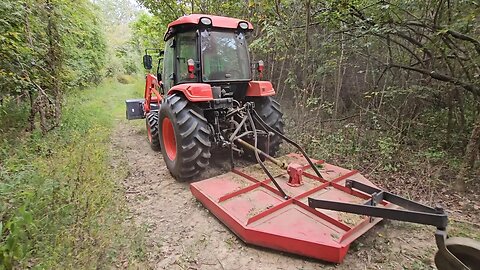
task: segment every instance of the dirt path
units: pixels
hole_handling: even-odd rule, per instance
[[[433,255],[435,247],[432,228],[396,222],[385,222],[371,230],[353,244],[343,264],[339,265],[328,264],[321,262],[270,250],[245,245],[210,213],[191,195],[187,183],[177,182],[169,175],[160,153],[151,150],[146,139],[143,123],[120,121],[114,134],[117,149],[123,151],[129,167],[129,175],[124,181],[129,210],[131,211],[134,222],[141,226],[146,226],[147,260],[152,269],[358,269],[433,269]],[[220,173],[226,170],[229,163],[218,161],[222,158],[215,160],[209,170],[201,176],[206,178]]]

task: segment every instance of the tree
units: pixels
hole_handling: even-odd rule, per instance
[[[480,5],[475,1],[434,0],[422,1],[417,0],[409,1],[393,0],[385,1],[363,0],[344,1],[332,0],[218,1],[214,0],[170,1],[138,0],[160,21],[166,24],[181,15],[191,13],[204,13],[242,18],[252,22],[256,28],[249,39],[252,61],[263,59],[267,65],[264,78],[273,82],[281,101],[293,107],[290,117],[293,125],[299,130],[309,129],[314,133],[324,129],[324,123],[340,122],[353,117],[362,116],[355,124],[370,134],[382,133],[393,139],[392,143],[404,148],[425,145],[464,159],[456,184],[461,189],[478,156],[480,125],[479,85],[480,75],[480,25],[478,19],[480,15]],[[341,128],[342,124],[330,126]]]
[[[78,87],[83,87],[91,83],[98,83],[101,77],[100,72],[104,64],[105,44],[97,15],[91,2],[87,0],[82,0],[74,2],[63,0],[10,0],[0,3],[1,24],[0,39],[2,50],[0,54],[0,73],[6,75],[0,77],[0,100],[16,99],[20,101],[28,100],[30,109],[29,124],[29,130],[35,129],[37,116],[40,123],[40,128],[44,133],[59,125],[63,93],[68,89]]]
[[[476,38],[480,30],[476,16],[480,15],[480,5],[467,1],[454,1],[432,0],[427,2],[421,1],[406,2],[400,1],[362,2],[344,5],[337,5],[332,8],[340,13],[342,22],[347,24],[347,29],[341,32],[361,41],[368,37],[375,38],[386,45],[383,49],[367,56],[374,59],[378,64],[385,67],[384,71],[392,69],[397,69],[418,74],[422,80],[431,79],[451,84],[454,90],[456,85],[468,93],[462,93],[455,90],[451,96],[458,100],[462,98],[453,96],[471,94],[475,100],[480,100],[480,40]],[[464,181],[475,163],[480,143],[480,116],[473,122],[473,129],[468,143],[466,147],[464,163],[457,178],[456,187],[460,190],[464,190]]]

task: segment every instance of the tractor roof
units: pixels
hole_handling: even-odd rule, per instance
[[[192,14],[190,15],[183,16],[172,22],[168,25],[168,29],[165,35],[164,40],[168,39],[172,36],[175,31],[172,29],[180,27],[192,27],[196,25],[201,25],[201,18],[210,18],[212,23],[211,27],[215,28],[238,29],[240,23],[245,21],[248,25],[248,30],[253,30],[253,25],[248,21],[235,18],[202,14]]]

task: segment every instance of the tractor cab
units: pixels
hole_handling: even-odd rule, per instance
[[[249,32],[253,30],[251,23],[238,19],[197,14],[184,16],[169,24],[168,29],[164,37],[165,43],[163,73],[163,85],[165,89],[170,89],[176,85],[190,83],[204,83],[216,87],[220,87],[220,97],[234,97],[239,100],[245,97],[249,82],[252,81],[252,75],[246,37]]]
[[[263,62],[251,64],[249,57],[246,35],[254,29],[251,23],[240,19],[200,14],[192,14],[178,19],[170,23],[164,36],[165,49],[146,49],[143,59],[145,70],[152,70],[152,56],[147,53],[152,51],[159,54],[159,63],[156,76],[150,73],[146,75],[145,99],[127,100],[127,119],[146,119],[146,127],[149,141],[153,150],[161,151],[168,169],[176,179],[182,180],[196,178],[208,166],[212,149],[227,148],[233,153],[253,159],[256,147],[274,157],[279,150],[284,123],[280,105],[274,99],[275,91],[271,82],[262,80],[253,80],[254,75],[253,68],[259,74],[254,77],[262,78]],[[258,114],[268,127],[274,129],[278,134],[267,131],[267,127],[255,126],[252,116],[247,116],[246,109]]]

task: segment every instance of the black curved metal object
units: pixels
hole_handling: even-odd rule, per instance
[[[436,234],[437,242],[437,246],[439,246],[439,249],[435,255],[435,264],[439,270],[454,270],[459,269],[480,270],[480,242],[476,241],[472,239],[461,237],[456,237],[446,238],[446,232],[444,235],[440,235]],[[458,264],[456,260],[452,260],[452,257],[461,261],[462,265]],[[444,250],[440,249],[440,245],[446,248]],[[443,242],[439,245],[438,241]]]
[[[279,132],[265,123],[254,109],[253,112],[254,119],[265,129],[275,134],[280,136],[283,140],[297,148],[302,154],[316,174],[319,178],[323,178],[320,174],[320,173],[315,165],[311,160],[303,149],[303,148],[292,140],[287,137],[283,134]]]
[[[283,140],[297,148],[302,154],[319,178],[322,178],[317,168],[302,148],[296,143],[264,122],[254,109],[254,103],[250,102],[246,102],[243,107],[238,108],[231,113],[227,114],[227,117],[231,117],[235,115],[239,115],[241,112],[245,113],[240,122],[236,122],[235,130],[229,135],[229,145],[232,152],[232,144],[234,141],[243,145],[247,145],[252,148],[257,162],[261,167],[262,169],[285,199],[290,198],[284,191],[268,170],[260,157],[260,154],[282,168],[286,169],[286,164],[282,164],[266,153],[258,149],[258,131],[256,127],[255,122],[259,124],[264,130],[268,131],[280,136]],[[254,146],[250,145],[241,139],[242,137],[253,134]],[[243,126],[247,131],[238,135]],[[233,153],[231,153],[231,164],[233,169]],[[250,124],[251,132],[246,125],[248,122]]]
[[[435,262],[439,270],[475,270],[480,269],[480,243],[474,240],[466,238],[462,241],[458,240],[450,240],[456,238],[448,238],[446,230],[448,223],[448,217],[445,211],[441,208],[433,208],[407,199],[389,192],[378,189],[353,180],[347,179],[345,183],[345,187],[363,192],[372,198],[363,204],[363,205],[308,198],[308,202],[310,207],[356,214],[414,223],[435,226],[437,229],[435,237],[438,250],[435,258]],[[394,204],[404,209],[395,209],[379,207],[377,205],[387,203]]]
[[[355,189],[363,192],[371,196],[371,199],[362,205],[309,198],[308,201],[310,207],[345,212],[362,215],[396,220],[435,226],[439,229],[444,230],[448,223],[448,217],[444,210],[440,208],[433,208],[407,199],[389,192],[378,189],[353,180],[347,180],[345,186],[351,189]],[[388,202],[402,207],[404,209],[396,209],[377,207],[380,202]]]
[[[270,179],[275,186],[282,195],[283,199],[288,199],[289,197],[280,186],[268,170],[259,156],[258,151],[254,151],[255,156],[258,163],[261,167],[265,173]],[[254,111],[252,107],[248,106],[247,107],[246,113],[253,131],[254,139],[254,149],[258,149],[257,145],[258,141],[257,132],[253,119],[250,113],[250,111]]]

